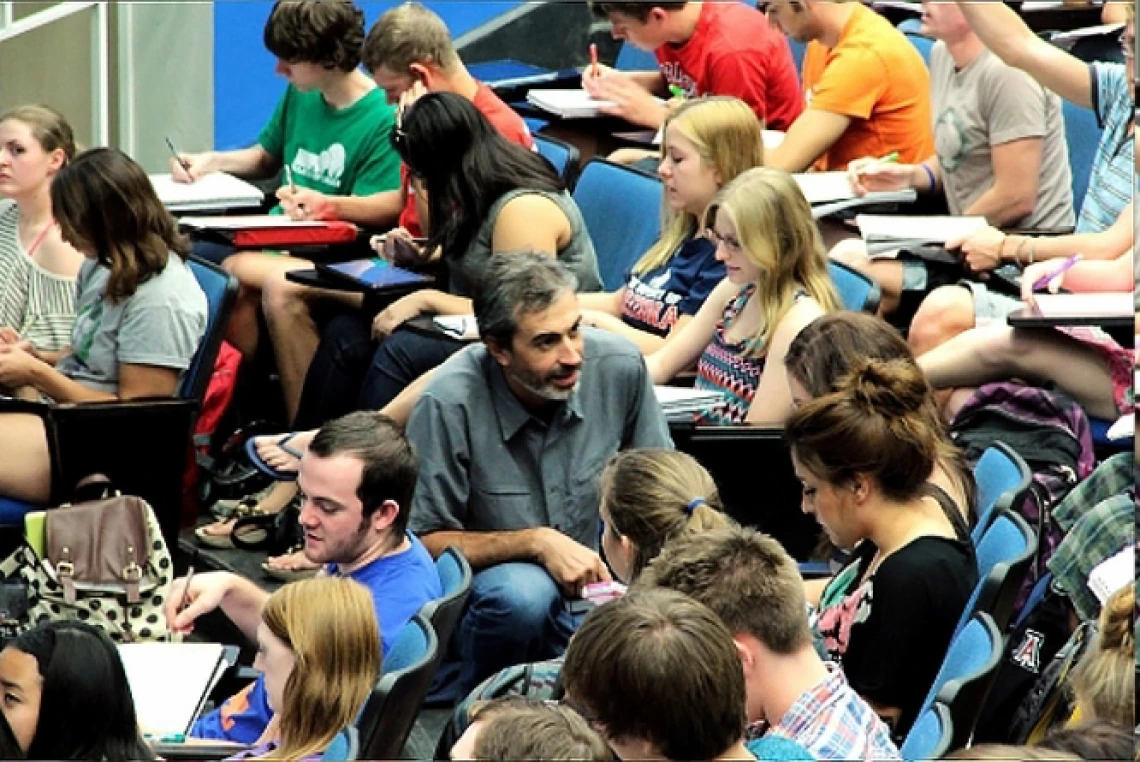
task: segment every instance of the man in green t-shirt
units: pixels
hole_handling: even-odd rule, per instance
[[[333,196],[366,196],[400,188],[400,160],[390,141],[395,119],[394,110],[377,84],[358,69],[364,37],[364,13],[350,0],[305,1],[277,0],[263,31],[265,46],[279,59],[275,70],[290,83],[254,146],[242,150],[183,154],[170,164],[176,181],[191,182],[210,172],[221,171],[248,178],[269,178],[284,167],[292,178],[275,193],[281,204],[273,211],[304,220],[309,212],[294,196],[306,189]],[[247,358],[255,352],[259,338],[258,315],[264,283],[270,273],[313,266],[307,260],[266,252],[207,251],[196,246],[196,251],[216,261],[224,259],[224,267],[238,278],[241,287],[226,336]],[[345,214],[346,221],[364,223]]]

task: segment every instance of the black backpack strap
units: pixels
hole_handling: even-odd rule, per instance
[[[965,542],[970,542],[970,530],[957,504],[943,488],[931,482],[927,482],[924,486],[924,495],[931,497],[937,502],[946,517],[953,527],[958,540]]]

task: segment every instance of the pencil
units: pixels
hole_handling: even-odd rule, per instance
[[[170,137],[166,135],[165,140],[168,147],[175,159],[189,175],[190,169],[190,165],[181,156]]]
[[[596,79],[599,75],[598,58],[598,52],[596,43],[590,43],[589,50],[591,62],[591,76]]]

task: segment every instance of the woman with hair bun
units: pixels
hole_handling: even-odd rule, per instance
[[[706,469],[690,455],[674,450],[643,449],[618,452],[607,465],[601,476],[601,501],[600,512],[604,525],[602,540],[607,562],[616,577],[627,583],[632,582],[672,538],[686,532],[702,532],[727,526],[732,521],[723,512],[715,483]]]
[[[804,486],[803,510],[816,516],[831,540],[841,548],[854,548],[848,563],[822,591],[817,626],[832,660],[841,664],[850,683],[892,727],[896,736],[906,735],[937,673],[960,615],[977,581],[976,564],[965,521],[952,503],[936,515],[925,508],[926,485],[939,452],[939,436],[926,410],[930,392],[925,378],[912,362],[865,360],[854,363],[834,392],[803,404],[789,419],[786,430],[796,472]]]

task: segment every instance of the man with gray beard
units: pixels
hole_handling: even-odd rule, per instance
[[[579,598],[585,585],[611,578],[596,550],[599,537],[598,473],[619,449],[673,446],[640,351],[631,342],[614,334],[582,327],[573,275],[554,259],[534,254],[502,254],[492,257],[473,301],[482,343],[453,356],[432,377],[410,416],[407,434],[419,452],[421,469],[410,516],[410,527],[436,557],[448,546],[458,546],[476,570],[471,597],[448,656],[441,667],[435,694],[440,699],[465,696],[481,680],[506,666],[560,655],[578,622],[568,602]]]

